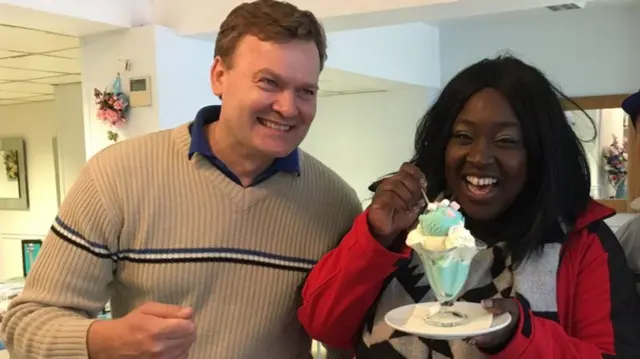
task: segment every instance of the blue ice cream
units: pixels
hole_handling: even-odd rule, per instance
[[[428,236],[443,237],[448,235],[450,228],[459,225],[464,225],[464,217],[456,207],[455,202],[451,203],[445,200],[437,204],[428,212],[419,216],[420,227],[424,236]]]

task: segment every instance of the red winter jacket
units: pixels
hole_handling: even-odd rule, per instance
[[[517,334],[503,351],[490,357],[496,359],[633,359],[640,359],[640,301],[622,249],[611,230],[602,222],[616,212],[592,200],[564,244],[557,276],[557,301],[559,322],[535,316],[531,311],[522,309]],[[302,291],[303,304],[298,310],[299,320],[312,338],[336,348],[352,348],[360,332],[365,315],[380,293],[384,280],[393,273],[399,260],[409,258],[411,249],[407,248],[400,254],[390,252],[377,243],[369,231],[366,211],[355,220],[354,225],[338,247],[323,257],[311,272]]]

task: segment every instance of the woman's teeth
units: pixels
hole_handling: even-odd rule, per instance
[[[477,196],[485,196],[489,194],[492,190],[497,182],[498,182],[496,178],[490,177],[482,177],[468,176],[464,179],[466,179],[468,188],[471,193]]]
[[[466,179],[467,182],[475,186],[488,186],[497,183],[497,179],[492,177],[483,177],[467,176]]]

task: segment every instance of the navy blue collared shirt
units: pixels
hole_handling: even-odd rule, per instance
[[[207,106],[201,109],[197,114],[195,120],[190,126],[191,143],[188,156],[190,160],[196,152],[206,158],[225,175],[236,183],[241,185],[239,178],[218,158],[214,155],[209,143],[205,130],[205,126],[219,119],[221,107],[219,105]],[[253,180],[250,186],[254,186],[264,181],[279,172],[284,172],[298,175],[300,170],[298,150],[297,149],[285,157],[276,159],[267,169]]]

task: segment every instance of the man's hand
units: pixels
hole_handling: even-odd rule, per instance
[[[384,246],[388,248],[398,234],[414,225],[421,210],[425,204],[423,199],[422,192],[426,187],[426,180],[424,175],[415,165],[408,163],[404,163],[398,173],[382,181],[376,190],[369,208],[368,221],[370,229],[374,237]]]
[[[149,302],[137,308],[123,318],[111,320],[96,321],[89,327],[87,340],[88,350],[90,359],[184,359],[188,358],[188,353],[196,338],[196,329],[192,317],[193,313],[192,309],[178,306]]]

